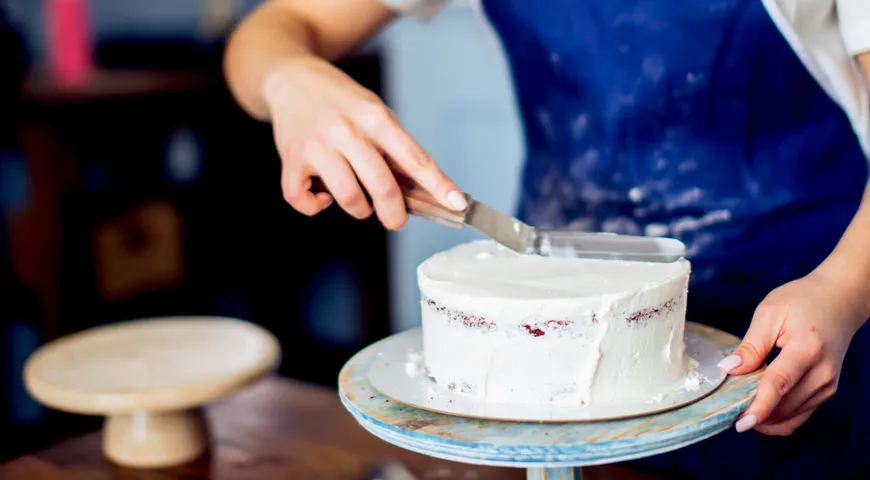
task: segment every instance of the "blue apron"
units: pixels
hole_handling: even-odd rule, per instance
[[[857,210],[867,179],[867,161],[845,114],[819,87],[778,31],[759,0],[481,0],[486,15],[501,38],[515,80],[517,97],[524,120],[527,151],[519,215],[532,225],[678,237],[686,243],[693,266],[688,318],[744,335],[755,307],[771,289],[807,274],[831,252]],[[727,432],[692,447],[636,463],[640,466],[661,469],[671,478],[680,474],[705,478],[790,478],[823,473],[837,479],[869,464],[859,446],[860,433],[870,431],[863,405],[868,405],[870,376],[861,333],[846,360],[839,393],[789,439]]]

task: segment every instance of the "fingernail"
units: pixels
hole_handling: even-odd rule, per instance
[[[457,191],[451,191],[447,196],[448,202],[458,211],[464,210],[468,207],[468,203],[466,197],[461,192]]]
[[[731,354],[723,359],[719,362],[718,366],[722,371],[728,372],[742,365],[743,361],[742,357],[735,354]]]
[[[737,420],[735,427],[737,432],[741,433],[749,430],[755,427],[758,421],[757,417],[753,414],[749,414]]]

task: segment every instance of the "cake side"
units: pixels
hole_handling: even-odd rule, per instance
[[[479,253],[500,253],[498,247],[481,242],[457,247],[460,252],[454,259],[440,253],[417,268],[422,300],[424,359],[429,374],[443,387],[490,402],[537,404],[582,404],[608,401],[624,397],[641,398],[686,373],[685,351],[682,336],[688,263],[665,268],[665,272],[647,287],[620,292],[614,285],[607,286],[611,294],[565,293],[573,277],[578,285],[590,279],[562,275],[565,270],[553,269],[553,259],[546,259],[541,269],[535,270],[536,259],[522,258],[516,275],[527,275],[514,282],[502,264],[498,269],[502,275],[493,279],[495,287],[487,291],[487,285],[463,289],[463,278],[434,278],[426,268],[427,262],[435,261],[464,264],[488,260]],[[605,270],[615,267],[619,277],[625,273],[624,265],[570,258],[569,270],[593,267],[592,280],[610,282]],[[536,294],[503,295],[508,285],[523,289],[530,277],[534,277],[531,287]],[[556,284],[554,298],[547,298],[541,285]],[[514,260],[508,256],[504,261],[509,264]]]
[[[549,308],[545,305],[529,305],[525,302],[504,300],[488,308],[474,311],[454,309],[438,301],[437,292],[424,288],[422,292],[424,361],[430,374],[442,386],[486,401],[510,403],[563,403],[574,404],[587,402],[599,357],[599,344],[607,328],[592,313],[596,305],[565,305],[561,308]],[[548,315],[560,310],[559,315]]]
[[[689,273],[687,269],[686,274],[656,287],[640,291],[613,304],[613,309],[606,317],[608,321],[608,330],[599,347],[603,353],[593,382],[592,402],[610,402],[628,397],[643,400],[647,400],[663,392],[664,388],[681,379],[689,369],[689,360],[686,353],[684,338],[687,289]]]

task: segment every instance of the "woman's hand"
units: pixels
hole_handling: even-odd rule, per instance
[[[853,336],[866,318],[853,295],[831,275],[824,271],[818,270],[807,276],[791,282],[771,292],[757,309],[747,334],[736,351],[720,363],[720,368],[734,375],[749,373],[760,367],[774,346],[781,348],[781,352],[765,371],[760,381],[755,399],[737,422],[736,429],[741,432],[754,428],[761,433],[772,435],[788,435],[805,422],[816,408],[836,392],[844,357]]]
[[[407,216],[402,193],[393,172],[404,175],[431,194],[448,208],[462,210],[467,207],[466,198],[416,141],[402,128],[393,114],[374,93],[367,90],[325,60],[312,58],[302,61],[298,60],[276,70],[263,83],[263,97],[268,105],[277,147],[282,160],[282,188],[286,202],[305,215],[317,214],[335,201],[354,218],[362,219],[371,215],[373,206],[384,227],[397,230],[405,224]],[[330,192],[310,192],[312,176],[319,176]],[[367,191],[374,205],[370,205],[362,189]]]

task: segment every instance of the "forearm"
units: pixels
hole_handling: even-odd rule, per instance
[[[314,55],[314,39],[312,29],[297,14],[274,3],[267,3],[256,10],[241,23],[230,38],[225,55],[224,64],[225,76],[230,89],[241,107],[254,117],[261,120],[268,120],[269,113],[263,97],[262,89],[264,81],[271,71],[286,63]]]
[[[849,302],[860,320],[860,327],[870,316],[870,247],[870,201],[870,184],[867,185],[858,211],[834,250],[816,271],[841,287],[844,301]]]
[[[865,52],[857,56],[858,61],[862,69],[864,76],[867,81],[868,85],[870,85],[870,52]]]
[[[859,209],[834,251],[817,270],[830,277],[831,281],[836,281],[841,283],[846,298],[853,303],[859,317],[866,321],[870,314],[870,247],[870,200],[870,183],[867,184]],[[870,52],[860,54],[857,58],[865,77],[870,85]]]
[[[240,23],[229,40],[224,60],[225,75],[229,86],[238,103],[252,116],[261,120],[269,120],[269,111],[263,96],[264,83],[273,72],[286,66],[320,59],[333,60],[346,54],[388,22],[395,15],[375,0],[273,0],[265,3]]]

